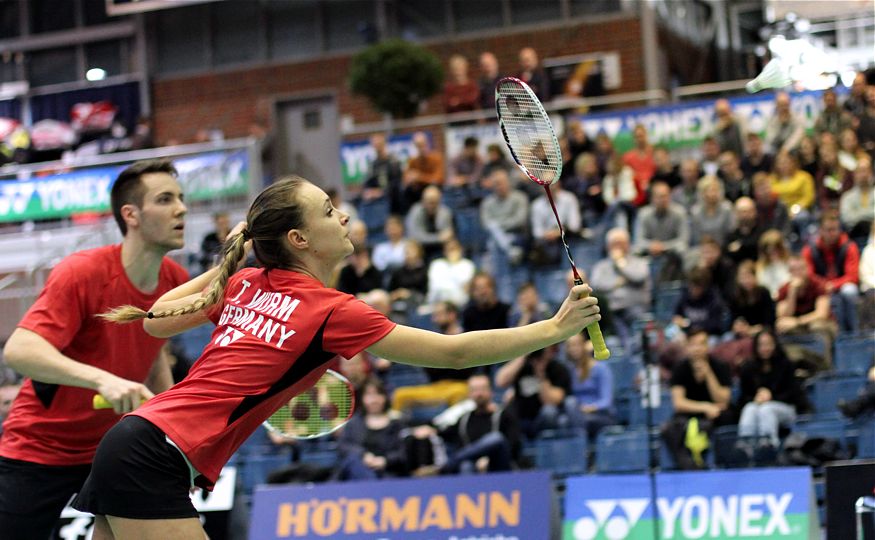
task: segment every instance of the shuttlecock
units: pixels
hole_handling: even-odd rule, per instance
[[[762,90],[770,88],[782,88],[789,85],[793,82],[788,70],[784,64],[777,59],[773,59],[765,66],[763,70],[757,77],[746,84],[746,90],[750,93],[755,93]]]

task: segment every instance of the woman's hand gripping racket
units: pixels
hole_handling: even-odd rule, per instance
[[[332,433],[348,422],[354,412],[355,394],[352,384],[343,375],[328,369],[312,387],[293,397],[264,422],[263,426],[269,431],[284,439],[313,439]],[[98,394],[93,397],[93,408],[98,409],[111,409],[112,405],[102,396]]]
[[[549,186],[559,180],[562,170],[562,160],[560,147],[551,122],[539,100],[531,89],[525,82],[513,77],[504,77],[496,84],[495,99],[500,129],[514,160],[529,179],[544,187],[558,225],[562,242],[573,271],[575,286],[583,283],[573,260]],[[586,327],[594,348],[594,354],[597,359],[602,360],[609,358],[610,353],[606,346],[600,327],[597,322]]]

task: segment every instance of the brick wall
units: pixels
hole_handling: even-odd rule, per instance
[[[153,113],[157,140],[162,144],[171,140],[190,142],[199,128],[221,128],[227,137],[245,136],[252,122],[269,120],[273,102],[285,96],[307,92],[336,91],[340,115],[352,115],[356,123],[376,121],[382,118],[365,99],[351,95],[346,84],[346,77],[350,56],[321,58],[309,61],[230,72],[157,80],[152,83]],[[622,73],[622,86],[613,92],[630,92],[644,89],[644,81],[639,20],[634,15],[595,23],[583,23],[525,32],[507,30],[498,35],[468,39],[458,39],[428,46],[445,61],[454,53],[462,53],[472,62],[472,75],[476,76],[476,61],[480,52],[490,50],[498,57],[502,72],[516,72],[516,54],[522,46],[533,46],[542,58],[594,52],[619,51]],[[441,113],[440,97],[430,100],[426,113],[431,114]]]

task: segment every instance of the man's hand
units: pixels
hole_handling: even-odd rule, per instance
[[[155,395],[143,384],[121,378],[110,373],[106,372],[101,378],[100,382],[96,388],[99,394],[112,404],[114,411],[118,414],[125,414],[134,410],[143,402]]]

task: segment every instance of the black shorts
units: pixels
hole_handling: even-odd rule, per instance
[[[189,496],[190,482],[190,470],[180,451],[167,441],[164,433],[150,422],[138,416],[126,416],[106,433],[97,450],[91,473],[73,503],[75,509],[97,515],[106,515],[134,519],[171,519],[197,517],[198,513],[195,509]]]
[[[0,537],[4,540],[45,540],[52,537],[52,533],[58,522],[61,511],[75,493],[79,491],[89,473],[91,465],[59,466],[50,466],[0,457]]]

